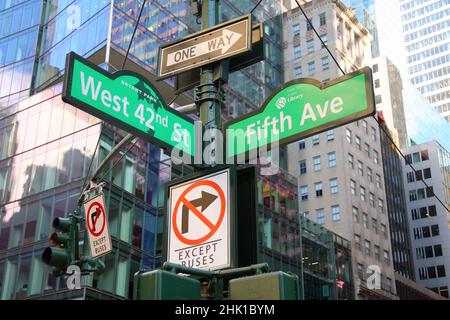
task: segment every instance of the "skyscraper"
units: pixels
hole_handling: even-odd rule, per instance
[[[450,3],[445,0],[422,1],[400,0],[401,16],[401,20],[403,25],[404,41],[404,45],[406,49],[406,55],[409,79],[412,83],[420,92],[439,112],[444,117],[450,122],[450,67],[449,42],[450,34],[449,30],[450,26]]]
[[[352,242],[352,260],[356,299],[396,299],[388,218],[386,212],[386,198],[384,186],[384,176],[381,160],[380,135],[377,123],[371,118],[367,118],[300,141],[289,146],[289,171],[298,178],[299,188],[299,208],[304,216],[348,239]],[[356,18],[353,11],[344,6],[340,1],[319,0],[306,3],[303,8],[321,37],[346,72],[355,70],[363,66],[366,58],[370,56],[370,42],[372,38],[367,30]],[[310,77],[323,81],[334,79],[341,75],[339,70],[297,7],[284,13],[284,31],[285,81],[303,77]],[[381,281],[380,288],[375,288],[366,282],[373,266],[377,266]]]

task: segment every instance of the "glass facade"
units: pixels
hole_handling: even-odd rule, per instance
[[[2,23],[0,34],[0,293],[0,299],[49,298],[79,298],[78,293],[68,291],[64,279],[54,277],[51,268],[41,262],[41,255],[53,230],[50,224],[54,218],[67,216],[75,210],[82,186],[92,160],[91,173],[126,133],[100,121],[96,118],[62,102],[61,95],[66,53],[72,50],[86,58],[106,45],[109,39],[112,48],[123,53],[128,47],[141,2],[136,0],[29,0],[19,1],[0,2],[0,21],[22,21],[19,23]],[[164,212],[164,188],[167,181],[191,173],[187,168],[175,166],[159,149],[140,138],[126,154],[120,153],[112,159],[102,179],[107,183],[104,188],[113,252],[103,257],[107,269],[100,275],[91,275],[88,280],[89,293],[85,298],[132,298],[133,274],[140,269],[152,269],[161,265]],[[302,247],[301,226],[298,219],[296,182],[281,169],[281,173],[270,177],[258,176],[258,200],[259,206],[258,229],[258,261],[269,263],[272,270],[282,270],[302,274]],[[230,74],[229,84],[225,85],[226,103],[223,113],[224,118],[232,118],[256,109],[283,80],[280,9],[276,2],[267,1],[260,4],[254,12],[255,23],[263,21],[265,61]],[[163,43],[174,40],[199,30],[188,2],[179,0],[147,1],[131,48],[129,58],[155,75],[158,47]],[[225,21],[249,12],[258,1],[221,1],[221,21]],[[282,148],[280,156],[282,169],[286,167],[286,152]],[[109,16],[112,16],[112,33],[108,35]],[[330,288],[329,299],[338,295]],[[83,226],[79,238],[84,239]],[[312,281],[318,277],[311,272]],[[173,78],[165,82],[172,84]]]

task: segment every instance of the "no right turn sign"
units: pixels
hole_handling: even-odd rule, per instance
[[[174,263],[193,268],[215,270],[230,267],[230,193],[230,169],[226,169],[190,181],[174,185],[169,189],[168,228],[169,235],[168,252],[168,261]]]

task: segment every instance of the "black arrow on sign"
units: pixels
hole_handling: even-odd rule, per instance
[[[197,207],[201,207],[202,212],[208,208],[217,198],[217,196],[204,191],[201,192],[201,197],[193,200],[189,201],[193,206]],[[182,216],[181,233],[183,234],[188,232],[189,230],[189,208],[185,205],[183,204],[182,212]]]

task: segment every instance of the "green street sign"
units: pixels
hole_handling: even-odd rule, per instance
[[[225,123],[227,159],[245,154],[248,159],[249,153],[255,152],[260,148],[270,149],[273,144],[287,144],[333,128],[375,114],[375,108],[371,69],[366,67],[359,70],[324,84],[316,80],[308,78],[290,81],[281,87],[266,101],[261,109]]]
[[[71,51],[67,56],[63,93],[62,97],[63,101],[131,133],[142,137],[162,148],[170,149],[175,147],[193,157],[196,139],[200,139],[199,134],[195,129],[194,121],[173,109],[168,107],[155,87],[146,79],[137,73],[126,70],[111,74]]]

